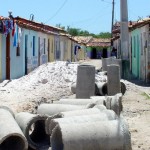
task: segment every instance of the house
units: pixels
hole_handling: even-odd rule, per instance
[[[98,59],[102,57],[105,58],[109,57],[110,56],[110,52],[111,40],[109,39],[97,38],[93,38],[87,43],[87,47],[88,51],[92,52],[90,54],[90,58],[94,59]]]
[[[18,17],[10,19],[11,18],[5,18],[1,17],[0,20],[2,24],[1,27],[2,29],[4,22],[6,27],[4,28],[8,29],[2,34],[0,34],[0,44],[1,42],[0,48],[1,52],[0,55],[1,59],[0,64],[0,80],[9,79],[13,79],[18,78],[30,72],[40,65],[41,65],[49,61],[53,61],[57,59],[58,54],[58,50],[60,53],[60,46],[59,48],[60,42],[60,38],[59,34],[61,33],[65,33],[65,31],[59,28],[54,27],[35,22],[33,20],[29,20],[22,18]]]
[[[132,75],[133,78],[135,78],[148,82],[150,82],[150,18],[146,18],[135,22],[130,21],[128,25],[129,27],[129,51],[130,67],[130,71]],[[113,46],[117,48],[118,49],[117,54],[117,58],[121,58],[120,41],[120,27],[119,23],[117,23],[114,25],[113,32],[113,36],[112,40],[113,42]]]
[[[94,38],[91,36],[77,36],[73,38],[75,39],[80,43],[82,43],[82,47],[83,51],[82,56],[93,59],[95,59],[99,58],[104,57],[104,58],[109,57],[110,53],[110,51],[111,39],[95,38]]]

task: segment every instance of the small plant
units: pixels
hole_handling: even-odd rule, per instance
[[[141,95],[145,97],[145,99],[150,99],[150,95],[145,92],[144,91]]]

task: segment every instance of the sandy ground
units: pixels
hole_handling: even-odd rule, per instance
[[[141,82],[139,86],[135,86],[140,83],[137,81],[133,81],[137,84],[135,85],[127,85],[128,89],[124,96],[123,97],[123,105],[124,109],[123,110],[123,114],[128,123],[130,132],[131,134],[132,146],[133,150],[150,150],[150,98],[144,93],[146,92],[147,94],[149,90],[150,92],[150,87],[146,87],[146,85],[142,85]]]

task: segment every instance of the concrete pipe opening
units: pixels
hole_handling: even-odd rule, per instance
[[[107,95],[108,91],[107,93],[107,83],[105,82],[96,82],[95,85],[95,95],[103,96]]]
[[[63,143],[62,137],[61,128],[60,130],[59,125],[58,125],[54,128],[51,138],[51,144],[52,150],[63,150],[63,146],[64,148]]]
[[[32,148],[39,148],[37,149],[44,148],[48,148],[50,145],[50,137],[46,134],[45,127],[45,120],[37,120],[33,122],[30,122],[29,126],[28,124],[28,129],[25,131],[29,133],[26,133],[29,144]]]
[[[25,140],[21,138],[23,137],[20,137],[16,135],[17,136],[13,135],[11,136],[10,136],[6,138],[5,139],[0,145],[0,150],[24,150],[24,149],[26,146],[24,141]]]

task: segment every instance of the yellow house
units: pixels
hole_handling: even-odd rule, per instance
[[[60,37],[60,60],[63,61],[67,61],[67,60],[71,61],[71,57],[72,45],[71,41],[68,35],[65,34],[61,34]]]
[[[54,39],[55,39],[53,34],[49,34],[48,37],[48,62],[52,62],[55,61],[55,57],[54,44],[55,46],[54,41],[55,43]]]
[[[80,44],[81,49],[78,50],[78,59],[80,60],[84,60],[85,58],[86,49],[86,45],[83,43]]]

